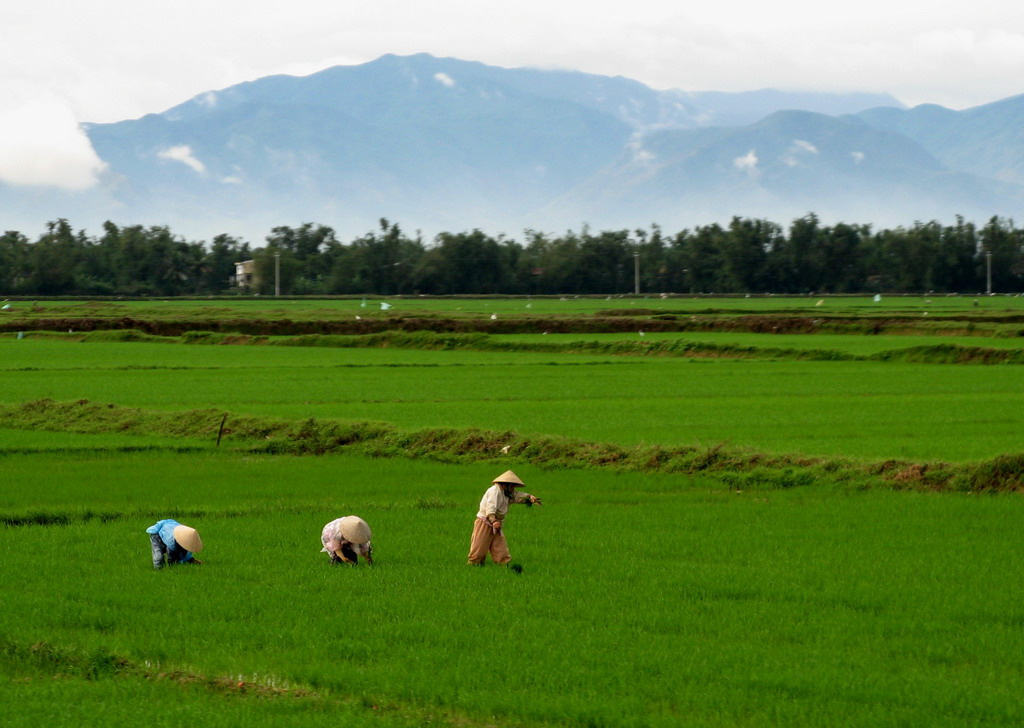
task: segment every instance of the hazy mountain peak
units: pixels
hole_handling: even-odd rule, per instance
[[[782,222],[808,212],[877,224],[959,214],[987,217],[1019,210],[1024,179],[1024,95],[960,113],[931,104],[908,109],[887,94],[793,93],[770,89],[742,92],[655,90],[632,79],[559,69],[507,68],[421,53],[412,55],[389,54],[363,64],[331,67],[305,76],[276,75],[201,93],[175,107],[134,120],[84,126],[96,151],[109,168],[102,186],[87,194],[28,195],[7,187],[0,194],[9,227],[30,215],[29,229],[60,216],[95,229],[107,218],[126,224],[167,224],[184,234],[209,238],[222,231],[258,240],[274,226],[314,220],[355,236],[373,228],[381,216],[430,233],[476,227],[513,234],[522,228],[563,229],[588,222],[595,226],[634,227],[657,222],[668,228],[744,216],[771,216]]]

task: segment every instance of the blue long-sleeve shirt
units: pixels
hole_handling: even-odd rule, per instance
[[[193,557],[193,554],[177,543],[174,537],[174,528],[182,524],[173,519],[163,519],[145,530],[150,535],[157,534],[167,549],[167,557],[169,562],[180,563],[191,561]]]

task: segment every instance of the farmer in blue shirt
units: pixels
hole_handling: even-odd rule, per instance
[[[153,565],[156,570],[163,568],[165,557],[168,564],[203,563],[193,557],[193,553],[198,553],[204,547],[197,531],[172,519],[162,519],[146,530],[151,540]]]

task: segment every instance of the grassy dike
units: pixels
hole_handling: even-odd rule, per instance
[[[953,364],[1024,365],[1024,349],[1016,348],[1016,339],[1002,339],[1007,344],[998,347],[944,342],[895,347],[891,349],[867,354],[859,354],[838,348],[749,345],[680,339],[629,339],[597,340],[582,338],[578,340],[540,341],[534,336],[512,340],[481,333],[449,333],[426,331],[409,332],[390,330],[369,334],[338,335],[326,334],[305,334],[286,336],[274,336],[194,330],[177,335],[157,335],[130,328],[73,333],[34,330],[20,333],[23,338],[40,338],[91,343],[118,343],[127,342],[235,346],[274,346],[320,348],[386,348],[433,351],[519,352],[605,356],[669,357],[809,361],[848,361]],[[815,342],[826,343],[827,337],[817,336]]]
[[[706,474],[733,488],[786,488],[828,483],[859,487],[975,492],[1024,492],[1024,454],[1007,454],[979,463],[960,464],[889,461],[866,463],[838,458],[813,458],[795,455],[771,455],[719,446],[709,448],[648,446],[625,447],[611,443],[593,443],[562,437],[524,437],[515,432],[474,429],[431,429],[400,431],[384,423],[305,420],[301,422],[257,416],[241,416],[214,410],[152,411],[87,401],[57,402],[48,399],[0,406],[0,428],[103,434],[115,433],[162,438],[180,438],[271,454],[321,455],[342,452],[374,457],[408,457],[455,463],[493,462],[511,458],[546,469],[595,468],[644,473]]]

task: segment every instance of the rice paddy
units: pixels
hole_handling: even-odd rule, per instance
[[[182,697],[173,714],[201,719],[209,712],[247,712],[252,691],[302,691],[295,725],[331,705],[356,706],[364,721],[378,708],[446,723],[653,725],[698,724],[1007,724],[1020,716],[1020,563],[1004,556],[1019,524],[1020,504],[1010,499],[811,489],[737,493],[700,479],[520,470],[546,506],[512,513],[508,535],[515,560],[526,567],[519,577],[499,567],[472,568],[463,565],[475,504],[495,468],[337,458],[253,458],[215,453],[184,458],[160,454],[81,457],[42,453],[4,462],[27,493],[16,499],[70,521],[6,529],[1,628],[5,665],[19,694],[50,694],[50,669],[66,682],[114,685],[133,701],[147,700],[154,682]],[[203,566],[151,571],[144,528],[169,512],[200,529],[206,543]],[[376,566],[332,569],[319,551],[319,527],[349,510],[359,512],[375,528]],[[215,710],[205,698],[192,702],[173,674],[229,678],[235,689]],[[56,663],[26,668],[21,661],[52,648]],[[43,702],[20,716],[26,726],[52,714]],[[105,515],[79,514],[84,503]],[[481,672],[496,683],[481,686]]]
[[[697,359],[546,352],[196,345],[0,336],[0,406],[49,398],[171,412],[208,411],[211,425],[201,437],[111,428],[87,435],[70,420],[25,429],[10,417],[0,434],[0,714],[4,725],[96,725],[140,720],[155,726],[307,725],[608,726],[924,726],[1013,725],[1021,723],[1024,561],[1013,557],[1024,505],[1018,493],[991,495],[850,487],[821,469],[787,487],[708,474],[561,467],[495,452],[478,463],[340,454],[297,456],[261,451],[230,433],[217,443],[217,416],[378,422],[401,429],[475,428],[594,442],[738,447],[761,453],[964,463],[1020,453],[1021,398],[1017,366],[851,361]],[[524,570],[464,565],[474,513],[490,478],[511,466],[545,503],[540,507],[513,506],[506,529],[513,558]],[[332,567],[319,547],[322,524],[351,512],[366,518],[374,530],[375,567]],[[152,571],[145,528],[171,516],[202,532],[204,565]],[[823,334],[785,343],[788,348],[838,348],[859,355],[891,350],[888,341]],[[730,344],[758,347],[771,334],[724,334]]]
[[[589,441],[646,444],[713,446],[723,442],[764,452],[850,456],[865,459],[975,460],[1018,451],[1024,395],[1017,366],[940,365],[853,361],[750,361],[623,357],[562,354],[236,346],[179,346],[143,343],[85,343],[0,337],[3,381],[0,401],[9,403],[48,398],[60,401],[84,399],[152,409],[214,408],[233,413],[283,417],[383,421],[405,429],[431,427],[510,429],[526,434],[563,434]]]

